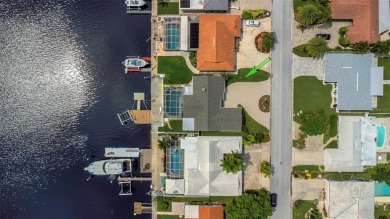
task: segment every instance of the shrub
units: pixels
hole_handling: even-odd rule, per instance
[[[265,177],[268,178],[270,177],[271,173],[271,168],[269,164],[270,163],[262,162],[260,165],[260,172],[263,173],[264,173]]]
[[[189,57],[190,61],[194,68],[195,66],[196,68],[197,62],[197,51],[191,51],[189,55]]]
[[[300,116],[301,124],[300,130],[308,135],[312,136],[317,135],[324,134],[328,124],[328,118],[325,114],[323,110],[322,110],[315,112],[311,111],[307,111],[303,112]]]
[[[241,17],[245,20],[252,19],[252,12],[251,14],[248,10],[244,10],[242,13]]]
[[[164,211],[168,210],[169,206],[169,203],[164,201],[158,201],[157,203],[157,207],[158,211]]]
[[[348,38],[341,36],[340,36],[338,40],[338,42],[341,46],[346,47],[350,44],[350,42]]]
[[[255,45],[258,51],[266,53],[270,52],[270,51],[273,47],[275,42],[275,38],[274,37],[273,32],[262,32],[255,37]]]
[[[360,42],[355,44],[351,44],[350,46],[352,49],[354,51],[358,53],[366,53],[370,51],[370,46],[368,42],[366,41],[362,41],[364,42]]]
[[[339,30],[339,34],[344,36],[348,31],[349,30],[348,26],[344,26],[346,27],[341,27]]]
[[[242,18],[246,20],[251,19],[256,19],[263,18],[269,15],[269,12],[267,10],[263,9],[260,9],[256,10],[244,10],[241,15]]]

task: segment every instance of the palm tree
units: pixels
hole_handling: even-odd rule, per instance
[[[220,165],[223,169],[225,171],[228,173],[232,173],[235,174],[240,170],[242,170],[244,165],[243,164],[242,158],[242,154],[239,154],[232,151],[232,153],[226,154],[224,154],[224,156],[222,160]]]
[[[363,41],[355,44],[350,45],[350,46],[355,52],[360,53],[368,53],[370,50],[370,45],[367,41]]]
[[[162,139],[158,139],[157,142],[157,144],[158,148],[164,151],[165,151],[168,146],[169,146],[168,139],[165,135]]]
[[[319,37],[315,37],[310,40],[309,41],[306,47],[306,50],[308,54],[312,57],[319,57],[323,56],[328,49],[329,49],[327,41],[323,38]]]
[[[319,10],[315,5],[311,4],[307,4],[303,6],[298,8],[297,19],[298,22],[304,25],[311,25],[316,23],[321,16],[321,12]]]
[[[264,173],[265,177],[268,178],[270,177],[271,173],[271,168],[269,164],[270,163],[262,162],[260,165],[260,172],[263,173]]]

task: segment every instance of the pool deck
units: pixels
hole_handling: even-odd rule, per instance
[[[374,198],[375,202],[376,203],[390,203],[390,196],[379,196]]]

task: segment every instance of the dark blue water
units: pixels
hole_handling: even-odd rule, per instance
[[[118,196],[119,186],[115,183],[110,184],[105,177],[95,177],[87,182],[88,174],[82,169],[91,162],[90,155],[103,155],[105,147],[133,147],[148,148],[150,144],[150,126],[121,126],[116,114],[132,106],[133,92],[146,92],[146,99],[150,99],[150,81],[142,79],[149,74],[125,75],[121,63],[127,55],[150,55],[150,42],[145,42],[150,36],[150,16],[127,16],[125,6],[120,0],[1,0],[0,5],[0,207],[0,218],[133,218],[133,201],[150,202],[150,197],[144,194],[149,191],[150,183],[133,182],[133,196]],[[137,218],[151,218],[148,214]]]

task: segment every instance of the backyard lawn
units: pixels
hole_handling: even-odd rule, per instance
[[[315,207],[314,202],[315,201],[307,200],[302,200],[301,204],[298,206],[297,207],[295,202],[294,204],[293,211],[293,219],[306,219],[305,215],[310,209]]]
[[[228,77],[227,82],[227,86],[236,82],[259,82],[264,81],[269,79],[270,75],[268,72],[262,70],[258,70],[255,74],[250,76],[247,78],[245,78],[246,74],[252,69],[250,68],[243,68],[238,70],[238,74],[228,74],[227,77]]]
[[[158,73],[161,74],[165,74],[164,83],[165,84],[187,84],[192,80],[192,76],[195,75],[192,71],[188,68],[184,58],[181,56],[159,56],[158,59]]]
[[[298,56],[303,57],[311,57],[305,50],[305,48],[306,44],[302,44],[304,45],[300,45],[293,48],[293,53]]]
[[[327,116],[335,113],[335,109],[330,107],[332,101],[331,96],[332,85],[324,85],[322,81],[317,79],[315,76],[301,76],[294,79],[294,115],[301,111],[314,111],[323,110]],[[390,103],[390,99],[388,102]]]
[[[390,80],[390,58],[378,58],[378,66],[383,66],[384,68],[384,80]]]
[[[179,14],[179,3],[177,2],[161,2],[159,3],[158,4],[158,15],[174,15]]]
[[[383,88],[383,96],[378,96],[377,99],[377,108],[375,108],[371,111],[374,113],[389,113],[390,111],[390,85],[386,84],[385,84]]]
[[[179,215],[157,215],[157,219],[183,219],[184,217],[185,216],[180,217]]]
[[[383,205],[378,206],[380,205],[376,206],[375,205],[375,209],[374,213],[375,219],[379,219],[380,216],[387,216],[382,218],[389,218],[390,216],[390,210],[389,206],[387,206],[387,210],[385,210]]]
[[[170,124],[172,129],[169,128],[167,123],[165,123],[163,127],[158,127],[158,132],[165,132],[169,133],[169,132],[173,133],[177,133],[182,132],[186,133],[191,132],[189,133],[194,133],[194,131],[183,131],[182,128],[182,120],[170,120]]]

